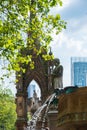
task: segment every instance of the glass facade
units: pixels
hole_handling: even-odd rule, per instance
[[[71,60],[71,85],[75,85],[74,86],[76,85],[80,87],[81,86],[87,86],[87,58],[85,57],[72,57]]]

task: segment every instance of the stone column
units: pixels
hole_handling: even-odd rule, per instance
[[[17,93],[16,97],[17,95],[16,101],[16,105],[17,119],[15,124],[16,126],[16,130],[24,130],[24,129],[27,125],[27,105],[26,107],[27,103],[26,104],[27,100],[27,96],[25,93],[25,95],[21,93]]]
[[[53,111],[49,111],[48,114],[48,125],[50,130],[58,130],[57,125],[58,112],[57,110],[51,110]]]

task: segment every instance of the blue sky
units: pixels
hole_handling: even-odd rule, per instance
[[[52,46],[52,50],[55,56],[56,57],[60,59],[61,63],[62,64],[64,68],[64,72],[63,79],[64,87],[67,86],[71,85],[71,69],[70,58],[73,57],[86,57],[87,55],[87,0],[62,0],[63,2],[63,6],[61,7],[57,7],[53,8],[52,13],[54,14],[59,13],[61,15],[61,19],[64,19],[67,23],[67,29],[62,31],[58,36],[56,36],[53,34],[54,39],[51,45]]]

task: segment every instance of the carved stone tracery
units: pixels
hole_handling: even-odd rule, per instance
[[[22,75],[19,77],[17,76],[18,81],[16,86],[17,90],[16,98],[17,112],[17,113],[16,130],[23,130],[26,125],[27,127],[27,118],[28,100],[27,100],[28,98],[27,89],[32,80],[35,80],[38,84],[41,90],[41,98],[42,104],[47,98],[47,97],[54,92],[54,86],[53,82],[54,78],[53,77],[54,61],[46,61],[40,56],[36,56],[34,55],[33,59],[35,66],[35,67],[32,71],[32,68],[31,70],[28,64],[25,69],[26,69],[25,73],[20,72],[16,75]],[[34,107],[36,107],[35,104],[31,105],[32,107],[29,108],[32,113],[34,113],[37,108]],[[55,109],[57,109],[57,106],[55,106]],[[41,101],[40,104],[41,106]],[[32,100],[31,101],[32,103]],[[36,109],[33,109],[34,108]]]
[[[18,82],[16,86],[17,90],[16,98],[16,102],[17,108],[16,107],[17,113],[17,117],[16,126],[17,128],[15,129],[20,130],[20,129],[23,130],[23,127],[27,125],[27,97],[28,99],[27,88],[29,84],[30,84],[32,80],[35,80],[38,84],[40,86],[41,92],[41,97],[42,95],[41,99],[43,103],[47,97],[48,95],[49,97],[48,86],[48,66],[47,62],[43,60],[39,55],[38,57],[34,57],[35,68],[32,71],[29,66],[29,64],[26,68],[26,72],[24,74],[21,72],[20,71],[21,76],[17,78],[18,80]]]

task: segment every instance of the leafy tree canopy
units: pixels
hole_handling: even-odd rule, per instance
[[[10,64],[8,66],[8,70],[10,70],[12,69],[16,71],[24,70],[20,65],[19,63],[26,64],[30,63],[30,67],[33,68],[33,66],[32,55],[34,52],[36,55],[40,55],[42,52],[46,52],[47,53],[43,53],[42,57],[46,60],[50,59],[50,57],[47,52],[51,41],[52,41],[52,36],[51,34],[55,32],[57,34],[64,28],[66,28],[66,23],[62,20],[61,19],[60,15],[58,14],[54,16],[50,13],[50,9],[58,5],[62,6],[62,1],[60,0],[0,0],[0,56],[2,56],[6,58]],[[28,53],[32,51],[32,53]]]
[[[0,87],[0,130],[3,126],[3,130],[5,128],[7,130],[15,130],[15,126],[16,116],[16,112],[15,111],[16,109],[14,101],[14,98],[10,90],[8,89],[2,89],[1,85]]]

